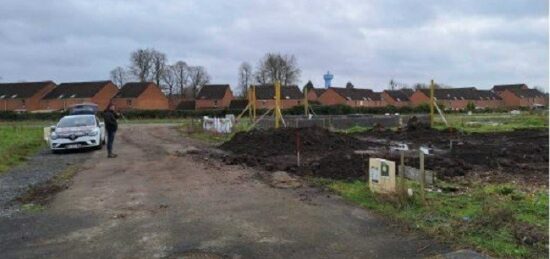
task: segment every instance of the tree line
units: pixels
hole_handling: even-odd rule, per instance
[[[255,70],[252,67],[247,61],[240,64],[238,71],[238,76],[237,95],[245,96],[247,87],[252,84],[272,84],[276,81],[280,81],[282,85],[291,85],[299,83],[299,79],[301,74],[301,70],[298,65],[297,58],[293,55],[274,53],[267,53],[259,60]]]
[[[192,66],[181,60],[174,63],[170,64],[165,53],[156,50],[152,48],[134,50],[130,55],[130,64],[126,67],[119,66],[110,71],[110,78],[117,85],[121,86],[130,81],[148,82],[152,81],[162,88],[169,96],[176,94],[180,94],[194,98],[199,87],[210,82],[211,78],[204,66]]]

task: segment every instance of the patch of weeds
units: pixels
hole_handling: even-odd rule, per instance
[[[50,180],[43,184],[31,187],[26,193],[18,197],[16,200],[24,205],[33,204],[33,206],[44,206],[52,199],[55,194],[68,188],[72,179],[77,172],[79,168],[75,166],[70,166],[55,176]]]
[[[356,125],[354,126],[344,130],[336,130],[336,132],[338,132],[348,134],[355,134],[364,132],[368,131],[372,129],[372,127],[364,127]]]
[[[375,194],[369,191],[368,183],[359,181],[351,182],[327,180],[315,180],[316,184],[323,184],[343,197],[364,207],[380,213],[388,218],[402,223],[406,227],[418,229],[439,239],[452,242],[459,247],[469,247],[497,257],[529,258],[536,257],[548,257],[548,190],[541,190],[529,192],[523,191],[517,187],[509,184],[474,184],[467,186],[458,186],[448,183],[441,183],[450,192],[426,192],[426,206],[420,201],[418,184],[411,182],[407,182],[407,188],[411,188],[415,191],[413,197],[401,197],[397,194],[391,195]]]
[[[46,208],[42,205],[33,203],[26,203],[28,204],[24,204],[21,206],[21,210],[26,213],[37,213],[41,212]]]
[[[0,126],[0,173],[7,171],[10,168],[28,160],[28,156],[34,154],[44,146],[44,142],[42,138],[43,131],[42,128],[32,127],[26,127],[13,125],[11,126]]]

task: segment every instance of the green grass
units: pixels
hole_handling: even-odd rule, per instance
[[[466,132],[494,132],[511,131],[520,128],[536,128],[534,129],[548,128],[549,122],[547,113],[538,112],[538,113],[523,112],[519,115],[512,115],[508,113],[489,113],[466,115],[468,114],[448,114],[445,116],[451,127],[453,127]],[[436,113],[435,122],[435,127],[439,129],[444,129],[446,127],[440,116]]]
[[[423,231],[442,240],[451,242],[460,248],[464,247],[471,248],[499,257],[547,258],[548,248],[548,218],[549,202],[547,190],[523,191],[512,185],[475,184],[466,189],[463,193],[450,193],[428,192],[426,196],[427,204],[423,205],[418,195],[418,185],[408,182],[408,186],[415,190],[413,197],[404,197],[397,195],[387,195],[375,194],[369,191],[368,184],[360,181],[351,182],[324,180],[316,180],[317,183],[328,187],[345,198],[403,224],[411,228]],[[523,243],[515,236],[532,236],[537,237],[541,241],[533,245]]]
[[[336,132],[338,132],[348,134],[353,134],[360,133],[368,131],[372,129],[372,127],[364,127],[356,125],[352,127],[345,130],[336,130]]]
[[[26,213],[38,213],[44,211],[45,207],[45,206],[39,204],[31,203],[26,203],[28,204],[24,204],[21,206],[21,210]]]
[[[45,145],[43,138],[43,131],[42,127],[31,127],[15,125],[7,126],[9,125],[0,125],[0,174],[6,171],[10,168],[22,162],[26,161],[27,157],[35,153]]]

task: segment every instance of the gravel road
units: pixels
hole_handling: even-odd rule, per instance
[[[91,151],[68,152],[63,154],[53,154],[46,148],[36,155],[31,157],[28,161],[0,175],[0,215],[7,216],[18,210],[17,204],[14,204],[14,200],[34,186],[43,184],[68,167],[68,166],[82,164],[90,155]]]
[[[42,153],[19,170],[24,173],[36,166],[54,171],[67,164],[89,157],[83,164],[83,169],[77,173],[70,188],[57,194],[44,211],[33,213],[17,213],[9,217],[0,217],[0,250],[3,258],[174,258],[187,255],[202,256],[190,258],[218,258],[222,256],[230,258],[411,258],[428,256],[448,251],[448,248],[418,234],[402,232],[388,225],[385,220],[338,197],[313,188],[283,189],[273,188],[259,177],[257,171],[237,165],[227,166],[214,159],[199,155],[182,155],[177,152],[191,145],[201,149],[201,144],[180,136],[172,126],[150,125],[124,125],[118,134],[116,150],[120,157],[108,160],[102,152],[55,156]],[[203,253],[210,253],[210,257],[203,257]]]

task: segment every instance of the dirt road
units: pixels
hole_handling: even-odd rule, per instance
[[[272,188],[257,177],[256,171],[238,166],[228,166],[196,156],[176,156],[174,152],[190,145],[201,146],[191,140],[181,137],[172,126],[152,125],[124,126],[118,134],[116,150],[120,157],[108,160],[104,151],[91,153],[82,170],[75,177],[71,187],[57,195],[44,211],[0,218],[0,249],[2,258],[152,258],[176,257],[194,252],[210,252],[232,258],[410,258],[436,254],[448,250],[431,240],[402,232],[385,224],[383,220],[367,211],[347,203],[340,198],[312,188],[304,187],[294,190]]]

